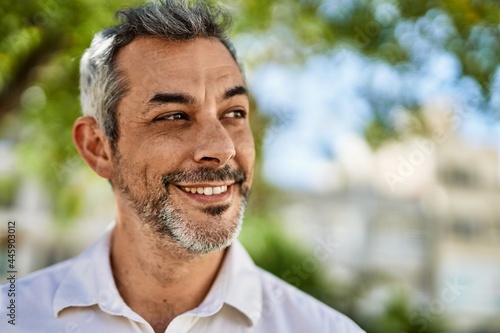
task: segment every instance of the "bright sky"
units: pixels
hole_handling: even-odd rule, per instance
[[[453,100],[455,111],[465,115],[458,131],[470,143],[494,145],[500,152],[500,122],[487,115],[486,110],[500,110],[500,64],[497,68],[491,101],[485,101],[481,94],[479,86],[473,79],[461,76],[461,67],[455,56],[442,48],[441,42],[447,35],[455,33],[448,25],[447,18],[434,13],[431,17],[425,17],[415,23],[401,22],[398,26],[398,34],[401,43],[412,54],[412,65],[404,68],[395,68],[381,62],[375,62],[349,50],[337,49],[326,55],[311,58],[302,66],[293,67],[272,63],[262,65],[249,74],[249,83],[262,111],[277,118],[267,135],[264,150],[264,175],[273,183],[285,188],[314,189],[316,184],[327,181],[326,176],[337,153],[339,140],[346,135],[360,134],[372,115],[368,96],[388,105],[387,112],[393,112],[401,100],[412,100],[423,106],[437,99]],[[420,35],[423,24],[432,34],[424,38]],[[439,29],[431,29],[438,23]]]

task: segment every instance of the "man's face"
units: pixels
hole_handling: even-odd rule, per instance
[[[112,180],[118,200],[161,236],[170,237],[183,247],[193,252],[206,253],[226,247],[238,235],[245,205],[252,179],[255,154],[253,140],[249,124],[249,102],[240,70],[228,51],[219,40],[200,38],[187,42],[170,42],[154,38],[138,38],[121,50],[117,57],[117,67],[128,86],[127,92],[118,105],[117,114],[119,137],[113,156],[114,173]]]

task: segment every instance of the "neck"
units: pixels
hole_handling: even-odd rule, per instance
[[[194,254],[182,248],[172,240],[157,235],[142,222],[117,216],[117,223],[111,239],[111,262],[114,278],[120,294],[129,307],[152,325],[156,332],[164,332],[169,323],[177,316],[198,306],[206,296],[216,276],[223,259],[224,251],[218,251],[206,254]]]

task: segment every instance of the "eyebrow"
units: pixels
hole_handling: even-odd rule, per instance
[[[156,93],[148,102],[149,105],[164,104],[172,103],[175,104],[195,104],[196,100],[193,96],[187,94],[181,93],[169,93],[163,92],[161,93]],[[235,96],[242,95],[248,96],[248,90],[243,86],[236,86],[231,88],[224,92],[221,100],[226,100],[231,98]]]
[[[246,88],[243,86],[236,86],[226,91],[223,96],[223,99],[229,99],[235,96],[240,95],[244,95],[248,96],[248,92]]]
[[[195,103],[195,99],[191,96],[186,94],[178,93],[157,93],[149,100],[148,104],[163,104],[167,103],[184,104],[193,104]]]

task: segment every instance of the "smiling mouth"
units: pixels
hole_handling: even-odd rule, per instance
[[[217,195],[225,193],[228,189],[228,185],[221,185],[223,186],[209,187],[194,187],[178,186],[179,188],[188,193],[196,194],[200,194],[208,196],[213,195]]]

